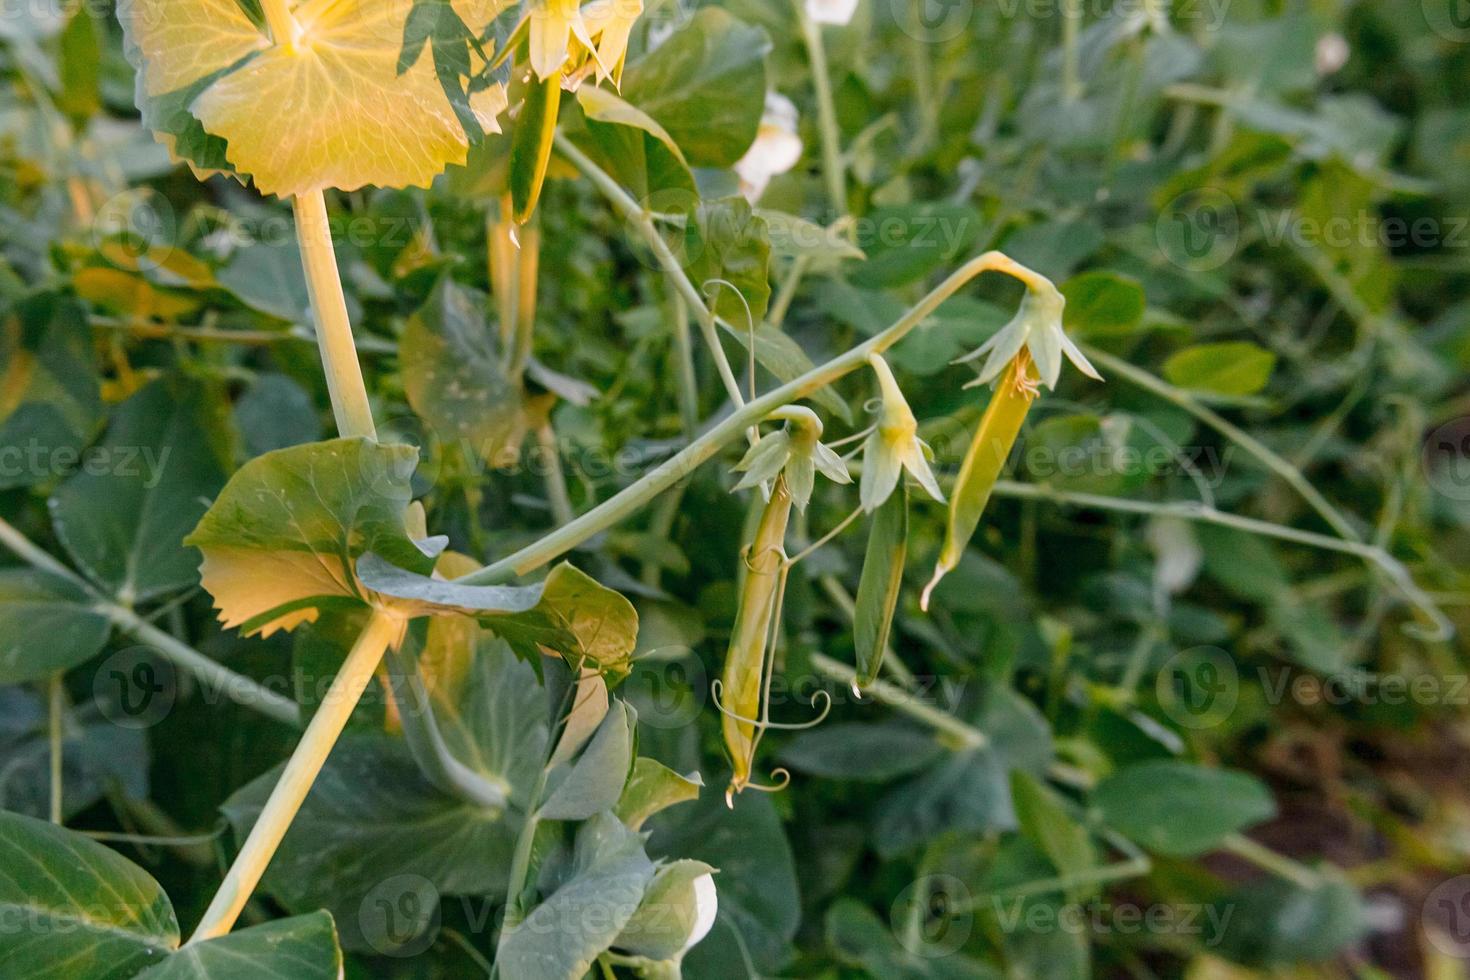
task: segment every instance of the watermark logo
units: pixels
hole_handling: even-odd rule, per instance
[[[1233,712],[1239,699],[1239,673],[1232,658],[1224,651],[1214,647],[1202,646],[1183,651],[1170,658],[1156,677],[1156,698],[1166,714],[1180,726],[1195,730],[1211,728],[1227,720]]]
[[[1470,0],[1421,0],[1421,5],[1426,21],[1433,31],[1445,39],[1457,43],[1470,42]]]
[[[1423,448],[1422,462],[1429,484],[1439,493],[1455,501],[1470,501],[1470,417],[1463,417],[1450,422],[1436,429],[1427,439]]]
[[[177,215],[168,199],[156,191],[147,188],[126,191],[111,198],[97,211],[92,227],[93,244],[100,251],[110,251],[114,256],[135,264],[140,271],[156,271],[166,263],[173,250],[177,231]]]
[[[1241,220],[1239,211],[1230,195],[1217,188],[1201,188],[1177,196],[1163,209],[1156,222],[1156,240],[1161,252],[1169,262],[1189,272],[1205,272],[1217,269],[1233,258],[1239,246],[1241,235]]]
[[[926,876],[908,885],[899,895],[890,910],[890,921],[894,934],[909,953],[926,958],[937,958],[951,955],[959,951],[970,938],[974,924],[970,892],[962,881],[950,875],[937,874]]]
[[[367,944],[379,954],[396,958],[408,958],[426,952],[437,940],[441,925],[440,893],[431,881],[418,874],[402,874],[384,880],[367,893],[360,904],[357,918],[360,931]]]
[[[153,727],[165,719],[173,709],[178,697],[178,679],[176,669],[155,651],[145,646],[135,646],[111,655],[101,664],[93,678],[93,692],[100,711],[108,721],[120,728],[131,730],[143,730]]]
[[[937,44],[950,41],[960,36],[969,26],[974,18],[976,7],[974,0],[889,0],[888,7],[894,22],[903,33],[920,42]]]
[[[1470,960],[1470,875],[1461,875],[1443,882],[1431,891],[1422,908],[1422,922],[1425,934],[1438,951],[1455,959]]]

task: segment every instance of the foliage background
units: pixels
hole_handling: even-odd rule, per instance
[[[1196,409],[1216,410],[1328,500],[1352,531],[1400,563],[1464,633],[1470,490],[1470,289],[1470,29],[1455,2],[1213,2],[1145,3],[1085,3],[1071,77],[1056,3],[862,1],[852,25],[824,33],[862,261],[816,260],[796,290],[784,329],[818,364],[886,325],[963,259],[995,246],[1066,286],[1070,327],[1082,341],[1168,382],[1161,394],[1104,365],[1105,387],[1073,377],[1034,413],[1010,475],[1018,483],[996,501],[966,562],[922,616],[915,597],[943,526],[937,506],[919,504],[894,647],[921,710],[854,701],[819,657],[852,662],[845,596],[855,588],[865,541],[855,532],[801,564],[792,580],[776,716],[800,719],[819,684],[838,702],[824,728],[767,739],[764,756],[793,770],[791,789],[724,810],[717,713],[707,694],[731,626],[748,496],[731,496],[733,453],[696,473],[672,503],[592,542],[577,560],[638,600],[644,657],[622,691],[640,710],[641,752],[707,776],[704,799],[660,816],[650,849],[718,865],[723,921],[685,964],[687,977],[1460,976],[1470,949],[1464,642],[1406,635],[1423,617],[1361,556],[1224,527],[1167,504],[1211,500],[1220,510],[1316,534],[1337,534],[1299,491]],[[64,541],[68,512],[127,508],[122,456],[152,446],[165,496],[145,512],[148,575],[87,565],[158,625],[232,668],[299,695],[329,671],[288,639],[249,643],[218,631],[178,541],[229,472],[259,453],[331,431],[289,219],[280,206],[222,178],[199,184],[143,131],[110,9],[6,5],[0,45],[0,313],[12,381],[21,349],[44,345],[65,442],[105,447],[98,476],[55,454],[0,475],[0,515],[55,554],[117,561],[116,543]],[[458,551],[501,556],[552,526],[543,454],[490,470],[410,408],[407,339],[441,280],[486,292],[486,208],[470,168],[425,191],[359,192],[334,198],[344,275],[380,423],[425,447],[421,492]],[[592,507],[684,439],[667,285],[632,234],[585,181],[553,179],[545,197],[537,362],[597,392],[550,415],[573,507]],[[120,636],[67,676],[69,826],[187,840],[118,846],[161,878],[186,922],[203,910],[228,847],[220,805],[290,752],[292,732],[179,676],[148,725],[119,725],[109,677],[148,660]],[[947,305],[892,358],[943,472],[952,475],[985,400],[949,362],[1000,327],[1017,297],[988,280]],[[760,205],[827,224],[839,217],[825,189],[810,67],[792,9],[780,0],[734,0],[719,6],[770,35],[767,81],[800,108],[801,164],[773,181]],[[493,949],[493,901],[445,901],[436,940],[410,958],[351,954],[350,977],[477,976],[472,949]],[[21,683],[0,689],[0,804],[45,815],[45,691]],[[849,512],[851,495],[825,486],[797,531],[810,541]],[[664,3],[647,14],[634,48],[687,22],[692,10]],[[1173,758],[1246,774],[1226,782],[1143,765]],[[875,392],[858,377],[839,387],[857,432]],[[699,418],[718,411],[724,392],[701,364]],[[0,382],[0,419],[16,426],[15,387]],[[1146,874],[1118,841],[1122,834],[1150,852]],[[774,280],[786,282],[792,261],[777,243]],[[411,832],[392,859],[413,867]],[[1102,886],[1074,875],[1106,865]]]

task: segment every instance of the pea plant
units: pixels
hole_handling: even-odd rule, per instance
[[[1265,35],[1307,38],[1307,70],[1326,78],[1337,26],[1259,6],[1242,24],[1201,27],[1164,4],[1091,12],[1063,3],[1053,21],[972,6],[960,27],[866,0],[589,0],[123,0],[22,17],[4,27],[3,202],[17,229],[0,239],[0,543],[13,559],[0,573],[0,978],[489,977],[504,979],[1224,976],[1353,958],[1370,925],[1359,890],[1375,880],[1247,832],[1285,817],[1261,728],[1306,732],[1311,706],[1280,702],[1297,681],[1365,673],[1376,656],[1450,674],[1460,574],[1436,550],[1413,430],[1429,420],[1403,389],[1452,390],[1383,288],[1390,259],[1299,242],[1288,270],[1237,225],[1294,186],[1314,215],[1421,189],[1374,145],[1336,145],[1330,123],[1363,102],[1306,103],[1299,43],[1254,86],[1240,63]],[[1305,267],[1317,281],[1315,338],[1268,331],[1265,310]],[[1129,931],[1108,896],[1146,896],[1149,927]],[[1373,445],[1377,478],[1343,461],[1353,438]],[[1357,813],[1378,813],[1360,779]],[[1402,407],[1391,424],[1363,405]]]

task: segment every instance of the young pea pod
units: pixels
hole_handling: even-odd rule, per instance
[[[932,591],[942,578],[957,567],[970,540],[975,532],[1038,391],[1034,366],[1030,357],[1024,352],[1017,357],[999,383],[966,455],[953,490],[944,543],[933,578],[922,594],[921,605],[927,611]]]
[[[562,96],[562,78],[557,74],[543,80],[528,72],[523,105],[516,119],[512,142],[510,166],[510,183],[514,207],[514,218],[518,224],[525,224],[535,211],[547,176]]]
[[[999,381],[963,463],[951,498],[946,537],[933,577],[922,594],[921,605],[926,611],[937,583],[957,567],[978,525],[1031,407],[1043,387],[1054,388],[1059,378],[1063,357],[1094,380],[1102,380],[1083,353],[1066,335],[1061,322],[1066,300],[1047,278],[1012,262],[1004,271],[1025,283],[1028,290],[1014,319],[965,361],[987,357],[976,385]]]
[[[901,484],[874,515],[855,604],[854,623],[857,674],[854,684],[860,689],[870,686],[878,677],[890,636],[902,583],[908,540],[908,490]]]
[[[786,574],[784,545],[793,501],[784,475],[777,477],[759,523],[755,537],[745,557],[747,571],[721,682],[722,731],[734,770],[727,798],[750,786],[755,752],[760,738],[768,672],[767,657],[780,587]]]

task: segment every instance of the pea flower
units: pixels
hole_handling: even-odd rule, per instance
[[[798,112],[794,103],[778,93],[770,91],[767,95],[764,114],[755,140],[742,159],[734,165],[734,170],[740,180],[742,193],[753,205],[760,198],[773,178],[794,168],[801,158],[804,145],[798,133]]]
[[[576,0],[535,0],[528,16],[529,26],[531,65],[539,78],[545,80],[564,72],[569,87],[575,88],[585,76],[595,70],[599,82],[610,78],[620,84],[632,28],[643,12],[643,0],[596,0],[583,8]]]
[[[869,363],[880,381],[882,405],[878,423],[865,444],[863,470],[860,489],[860,500],[865,511],[871,513],[877,510],[894,491],[903,470],[907,470],[934,500],[944,502],[945,498],[930,467],[927,457],[928,449],[917,436],[918,424],[890,368],[881,356],[874,354],[869,357]]]
[[[1053,391],[1060,376],[1063,356],[1088,377],[1101,382],[1101,376],[1063,329],[1062,322],[1065,299],[1050,281],[1017,265],[1027,275],[1016,275],[1029,286],[1015,317],[977,350],[955,362],[964,363],[986,358],[978,378],[967,387],[990,384],[1000,376],[1023,349],[1028,350],[1040,381]]]
[[[765,499],[769,501],[775,479],[784,472],[788,490],[796,507],[803,512],[811,499],[817,471],[839,484],[851,484],[851,477],[844,462],[838,454],[820,441],[823,429],[819,419],[808,409],[787,407],[771,417],[785,417],[788,425],[782,430],[766,436],[753,446],[734,469],[745,475],[735,487],[736,491],[759,486]]]

